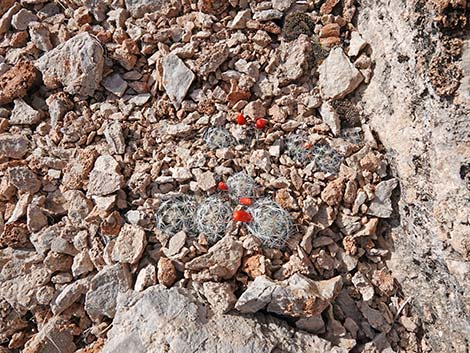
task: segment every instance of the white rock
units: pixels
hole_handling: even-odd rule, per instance
[[[140,270],[139,274],[137,276],[135,286],[134,285],[134,290],[139,292],[142,291],[147,288],[156,284],[157,282],[157,278],[155,265],[149,264]]]
[[[185,65],[183,61],[174,54],[170,54],[163,58],[163,85],[175,108],[178,109],[181,103],[184,99],[195,77],[194,73]]]
[[[31,107],[22,99],[14,99],[14,107],[10,119],[10,123],[16,125],[30,125],[37,124],[41,119],[42,114],[38,111],[35,110]]]
[[[352,282],[356,288],[361,294],[364,301],[368,301],[372,299],[374,296],[374,289],[369,280],[360,272],[356,272],[352,279]]]
[[[352,31],[354,32],[351,32],[350,46],[349,47],[348,56],[352,57],[353,56],[357,56],[360,52],[367,44],[365,41],[357,31]]]
[[[128,86],[127,82],[124,80],[122,78],[119,74],[114,74],[109,76],[104,79],[102,84],[105,88],[105,89],[119,97],[123,96]]]
[[[280,19],[283,15],[284,14],[280,11],[275,9],[267,9],[269,10],[264,10],[257,12],[255,12],[253,18],[254,20],[263,21],[268,21],[276,19]]]
[[[282,11],[284,11],[288,9],[292,6],[295,1],[296,0],[273,0],[272,3],[272,7],[277,10]]]
[[[328,125],[334,136],[338,136],[340,132],[340,121],[339,116],[331,105],[330,103],[325,101],[321,106],[320,109],[320,114],[324,122]]]
[[[17,31],[23,31],[27,29],[29,24],[33,22],[38,20],[37,16],[35,14],[28,10],[23,8],[17,13],[12,17],[11,24]]]
[[[134,264],[138,262],[144,252],[147,241],[146,235],[144,229],[136,225],[124,224],[124,226],[122,227],[114,245],[112,252],[112,259],[117,262],[124,263]]]
[[[212,172],[208,171],[207,172],[201,173],[197,178],[198,187],[203,191],[207,191],[215,187],[216,185],[216,181]]]
[[[204,295],[207,299],[214,311],[221,313],[225,313],[231,310],[234,306],[237,300],[236,296],[234,295],[232,286],[228,283],[210,282],[204,282],[203,285]]]
[[[51,305],[51,309],[54,315],[58,315],[68,308],[74,303],[79,300],[82,295],[86,293],[89,284],[87,279],[81,279],[64,287],[60,293],[53,301]]]
[[[89,255],[88,250],[83,250],[78,254],[74,257],[72,266],[71,270],[74,277],[78,277],[84,274],[86,274],[94,270],[94,266]]]
[[[88,190],[87,195],[94,195],[103,196],[108,195],[121,189],[124,184],[124,178],[119,172],[119,165],[114,158],[108,155],[104,155],[97,158],[95,162],[94,167],[89,176]]]
[[[92,96],[95,90],[99,87],[102,77],[104,62],[103,49],[100,43],[92,36],[87,31],[73,37],[64,43],[51,50],[46,53],[35,62],[35,65],[42,74],[44,83],[49,89],[58,88],[61,83],[67,93],[76,94],[83,96]]]
[[[99,319],[105,316],[110,318],[114,317],[118,293],[126,292],[132,285],[132,276],[128,269],[127,265],[123,264],[115,264],[115,265],[104,267],[92,280],[85,299],[85,310],[92,319]]]
[[[354,91],[364,79],[362,75],[349,60],[341,48],[337,47],[330,51],[329,55],[319,67],[319,81],[321,93],[323,98],[339,99],[343,98],[348,94]]]
[[[30,142],[27,138],[22,135],[16,135],[5,133],[0,135],[0,158],[5,158],[20,159],[27,153],[30,148]]]
[[[248,9],[241,11],[238,12],[232,21],[229,25],[229,28],[234,29],[242,29],[246,27],[246,25],[247,21],[251,19],[251,11]]]
[[[398,186],[398,182],[395,178],[388,180],[380,182],[376,187],[375,193],[375,197],[372,201],[368,209],[367,214],[378,217],[383,218],[389,218],[393,211],[391,199],[390,200],[393,190]]]
[[[115,120],[109,123],[106,127],[104,134],[107,142],[111,147],[113,152],[117,154],[124,154],[126,146],[120,121]]]

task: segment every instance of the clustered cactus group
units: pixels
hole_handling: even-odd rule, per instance
[[[282,248],[293,232],[293,223],[288,212],[271,199],[260,199],[251,204],[251,200],[256,197],[257,183],[244,172],[239,172],[227,179],[228,195],[220,194],[212,195],[197,203],[194,197],[187,196],[171,198],[161,203],[156,213],[157,228],[166,234],[172,236],[181,231],[185,231],[188,235],[193,236],[203,233],[209,244],[215,243],[226,234],[232,220],[246,222],[248,231],[254,236],[261,240],[262,244],[267,247]],[[248,215],[249,219],[241,220],[234,216],[241,212]],[[233,211],[237,204],[248,206],[246,211],[240,210]]]

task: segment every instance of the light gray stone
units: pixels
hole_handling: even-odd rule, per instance
[[[21,192],[29,192],[31,195],[39,191],[42,185],[36,174],[33,172],[28,167],[24,166],[8,168],[8,174],[9,182],[14,186]]]
[[[94,167],[89,176],[88,190],[87,195],[106,196],[121,189],[124,184],[124,179],[119,170],[119,165],[113,157],[108,155],[104,155],[97,158],[95,162]]]
[[[184,99],[195,77],[194,73],[184,64],[184,62],[175,55],[170,53],[170,54],[163,58],[163,85],[174,106],[178,109],[181,103]]]
[[[323,102],[322,106],[320,108],[320,114],[324,122],[328,125],[334,136],[338,136],[340,132],[340,121],[339,116],[329,102]]]
[[[46,53],[36,61],[35,65],[42,74],[44,83],[48,88],[57,88],[61,84],[66,92],[72,94],[77,94],[83,96],[92,96],[95,90],[99,87],[102,77],[104,62],[103,49],[100,43],[92,36],[87,32],[83,32]]]
[[[319,83],[322,97],[328,99],[340,99],[344,97],[355,90],[364,79],[362,75],[349,60],[340,47],[336,47],[331,50],[329,55],[319,67]]]
[[[31,125],[36,124],[40,121],[42,116],[41,112],[35,110],[31,107],[25,102],[21,99],[15,99],[14,102],[14,107],[10,119],[10,123],[16,125]]]
[[[135,353],[159,352],[178,353],[211,352],[230,353],[273,353],[277,351],[287,353],[346,353],[344,349],[332,347],[330,343],[316,336],[300,331],[296,331],[280,320],[259,314],[255,317],[247,317],[212,312],[201,302],[196,299],[188,290],[177,288],[166,289],[165,287],[158,285],[139,293],[130,291],[119,295],[117,311],[112,327],[108,334],[108,339],[103,348],[102,353],[122,353],[131,351]]]
[[[262,21],[268,21],[272,20],[279,19],[283,16],[282,12],[276,9],[267,9],[269,10],[264,10],[257,12],[254,13],[253,18],[255,20]]]
[[[110,146],[113,152],[117,154],[124,154],[126,145],[121,124],[119,121],[116,120],[109,123],[106,127],[104,133],[106,140]]]
[[[67,323],[67,321],[59,317],[55,316],[48,320],[41,328],[37,334],[33,336],[31,340],[28,341],[23,352],[31,352],[44,353],[49,352],[72,353],[76,351],[76,347],[74,343],[74,337],[71,331],[63,328]]]
[[[350,44],[348,52],[348,56],[352,57],[353,56],[358,56],[360,52],[367,44],[361,36],[359,32],[355,31],[354,30],[351,34]]]
[[[240,266],[243,253],[242,243],[227,235],[209,249],[208,253],[198,257],[185,264],[185,276],[193,279],[197,281],[206,281],[213,280],[218,281],[224,279],[229,279],[233,277]]]
[[[124,226],[122,227],[114,245],[112,253],[112,259],[117,262],[124,263],[134,264],[138,262],[142,255],[144,251],[147,241],[146,235],[144,229],[140,226],[128,224],[124,224]]]
[[[81,279],[64,287],[60,293],[54,300],[51,305],[51,309],[54,315],[58,315],[68,308],[74,303],[79,300],[81,296],[87,292],[89,283],[88,284],[88,279]]]
[[[380,182],[376,187],[375,193],[375,197],[372,201],[368,209],[367,214],[378,217],[383,218],[388,218],[392,215],[393,209],[391,199],[391,195],[393,191],[398,185],[398,180],[394,179],[384,181]]]
[[[115,313],[118,294],[126,291],[132,287],[132,277],[126,264],[117,264],[105,267],[99,272],[94,277],[91,281],[89,289],[86,294],[85,305],[85,310],[92,319],[98,320],[104,316],[111,318],[113,318]]]
[[[17,135],[6,133],[0,135],[0,158],[5,158],[20,159],[29,151],[30,147],[30,141],[25,137],[21,135]]]
[[[257,277],[248,287],[238,300],[235,306],[236,309],[244,313],[253,313],[263,309],[267,311],[281,315],[285,315],[297,318],[307,318],[316,316],[329,306],[339,293],[342,287],[342,277],[338,276],[328,280],[320,281],[314,281],[300,274],[296,273],[287,279],[282,281],[274,281],[265,276]]]
[[[22,31],[26,30],[31,23],[38,20],[38,17],[32,12],[24,8],[23,8],[14,15],[12,16],[11,25],[18,31]]]
[[[104,80],[103,78],[102,84],[105,89],[119,97],[123,96],[128,86],[127,82],[124,80],[122,78],[119,74],[114,74],[109,76],[107,76]]]

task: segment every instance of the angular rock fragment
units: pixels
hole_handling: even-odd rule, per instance
[[[15,29],[19,31],[23,31],[27,29],[29,24],[32,22],[36,21],[38,19],[36,15],[32,12],[24,8],[23,8],[14,15],[12,17],[11,24]]]
[[[104,79],[102,84],[105,88],[105,89],[119,97],[123,96],[128,86],[127,82],[124,80],[122,78],[119,74],[114,74],[109,76]]]
[[[157,274],[158,282],[163,285],[167,287],[169,287],[173,285],[176,280],[176,270],[171,260],[165,257],[161,257],[159,260],[158,265],[158,270]]]
[[[195,351],[196,347],[204,347],[198,350],[206,352],[249,353],[253,352],[262,353],[272,353],[276,351],[294,353],[346,353],[345,349],[334,347],[327,341],[312,335],[294,330],[280,320],[259,314],[254,318],[245,318],[241,316],[216,313],[210,311],[187,290],[178,288],[167,289],[162,286],[154,286],[140,293],[130,291],[119,296],[117,311],[112,327],[108,334],[108,339],[101,353],[116,353],[131,351],[135,353],[160,352],[163,344],[168,352],[190,353]]]
[[[92,280],[88,292],[86,293],[85,306],[85,310],[92,319],[97,320],[104,316],[111,318],[114,317],[116,306],[116,302],[118,294],[126,291],[132,287],[132,277],[126,264],[115,264],[115,265],[104,267]]]
[[[136,291],[143,291],[143,290],[156,284],[157,282],[157,277],[156,270],[154,265],[149,264],[140,270],[135,282],[134,289]]]
[[[117,154],[124,154],[126,146],[121,124],[118,120],[110,122],[105,129],[104,133],[106,140],[111,147],[113,152]]]
[[[375,193],[375,197],[372,201],[368,209],[367,214],[378,217],[383,218],[388,218],[392,215],[393,209],[391,199],[391,195],[393,191],[398,185],[398,180],[394,179],[384,181],[380,182],[376,187]]]
[[[331,105],[330,103],[326,102],[324,102],[321,107],[320,110],[320,114],[323,120],[329,127],[334,136],[338,136],[340,132],[340,128],[341,129],[339,116],[335,110]]]
[[[241,264],[241,260],[243,253],[243,248],[241,243],[230,236],[226,236],[213,246],[212,246],[207,254],[198,257],[187,263],[185,276],[198,281],[203,281],[229,279],[234,276]]]
[[[112,259],[117,262],[124,263],[135,264],[139,260],[142,255],[146,245],[147,241],[144,229],[139,226],[135,225],[125,224],[122,228],[116,240],[112,253]]]
[[[339,99],[343,98],[348,94],[354,91],[364,79],[362,75],[349,60],[341,48],[338,47],[331,50],[329,55],[319,67],[319,81],[322,97],[328,99]]]
[[[27,342],[25,349],[21,352],[26,353],[41,353],[50,352],[71,353],[75,352],[76,348],[71,328],[64,319],[56,316],[48,320],[46,324],[41,329],[31,340]]]
[[[226,44],[223,43],[218,45],[213,46],[208,49],[206,49],[196,62],[198,66],[199,74],[204,77],[216,71],[228,58],[229,54],[229,50]]]
[[[31,125],[36,124],[40,121],[42,116],[41,112],[35,110],[31,107],[25,102],[21,99],[16,99],[14,102],[14,107],[12,111],[12,114],[10,118],[10,123],[17,125]]]
[[[21,135],[15,135],[7,133],[3,133],[5,134],[0,134],[0,159],[3,158],[21,159],[28,151],[30,148],[30,141],[25,137]]]
[[[46,53],[36,61],[35,65],[42,74],[44,83],[47,87],[52,89],[57,88],[62,85],[67,93],[83,96],[92,96],[95,90],[99,87],[102,77],[104,61],[103,52],[103,48],[97,40],[87,32],[82,33],[73,37],[66,42]]]
[[[29,25],[29,31],[32,43],[39,49],[43,51],[47,51],[52,50],[53,46],[50,39],[50,33],[48,27],[45,25],[37,22]]]
[[[185,65],[183,61],[174,54],[170,54],[163,58],[163,85],[174,106],[178,109],[181,103],[184,99],[195,77],[194,73]]]
[[[258,277],[250,284],[245,292],[241,295],[234,308],[245,313],[252,313],[265,308],[268,312],[272,312],[281,315],[285,315],[297,318],[305,318],[317,316],[325,309],[338,294],[342,287],[342,277],[338,276],[328,280],[320,281],[314,281],[302,275],[297,273],[286,280],[278,282],[273,281],[264,276]]]
[[[232,287],[229,283],[207,282],[203,282],[203,289],[204,295],[207,299],[214,311],[221,313],[225,313],[231,310],[234,306],[237,300]]]
[[[88,279],[82,279],[77,281],[66,286],[54,300],[51,305],[51,309],[54,315],[58,315],[68,308],[74,303],[79,300],[80,297],[86,293],[89,286]]]
[[[300,35],[300,37],[294,41],[286,43],[284,47],[281,47],[281,55],[283,59],[283,63],[280,65],[276,74],[279,80],[279,85],[284,86],[297,80],[303,76],[307,72],[309,65],[309,58],[312,54],[313,49],[311,41],[304,35]]]
[[[93,169],[90,173],[89,177],[88,190],[87,195],[94,195],[103,196],[108,195],[121,189],[124,184],[124,179],[119,170],[119,165],[114,158],[108,155],[104,155],[97,158]]]
[[[34,172],[33,172],[27,167],[14,167],[8,169],[8,176],[10,183],[14,186],[21,192],[28,192],[33,194],[39,191],[41,187],[41,183]]]
[[[37,76],[37,71],[32,63],[28,61],[21,61],[1,76],[0,77],[0,105],[11,103],[16,98],[20,98],[24,97],[29,89],[35,81]]]

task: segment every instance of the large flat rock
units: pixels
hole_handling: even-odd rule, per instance
[[[277,352],[290,353],[338,353],[347,351],[336,347],[332,347],[331,343],[316,336],[292,329],[285,323],[272,317],[259,314],[255,316],[244,316],[214,313],[187,290],[178,288],[167,289],[159,284],[142,292],[129,291],[118,296],[118,303],[112,329],[108,332],[108,339],[101,353],[148,353],[206,353],[210,352],[227,353],[273,353]]]

